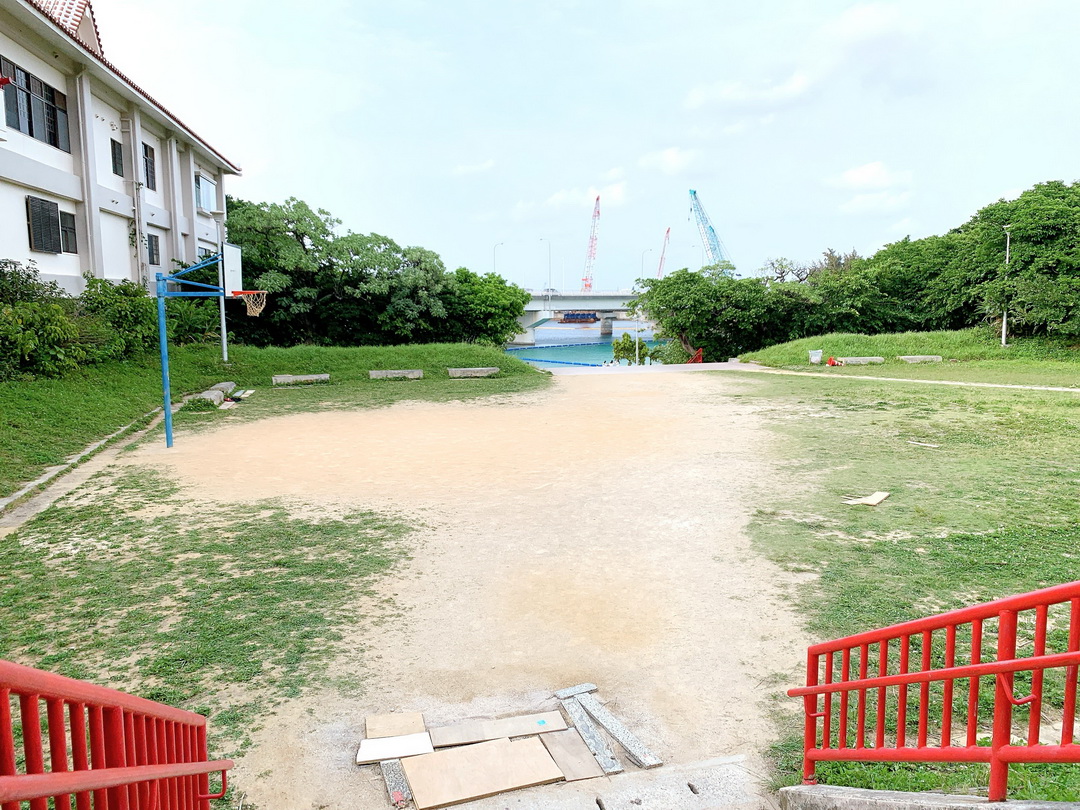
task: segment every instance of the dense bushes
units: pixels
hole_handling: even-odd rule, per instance
[[[24,265],[8,260],[0,260],[0,380],[29,376],[56,376],[85,365],[135,356],[156,346],[158,339],[156,303],[140,285],[126,281],[117,283],[87,277],[84,292],[78,297],[68,297],[57,285],[41,281],[33,264]],[[170,299],[167,303],[169,337],[176,342],[192,342],[214,336],[217,325],[216,307],[205,301]]]
[[[1007,311],[1010,335],[1080,337],[1080,183],[1051,182],[1036,185],[1012,201],[1002,200],[980,210],[969,222],[943,235],[892,243],[868,258],[826,251],[821,262],[801,267],[783,259],[771,261],[763,276],[736,280],[719,268],[675,272],[666,278],[641,280],[640,310],[687,350],[702,348],[705,360],[716,360],[802,337],[834,332],[876,334],[911,330],[962,329],[990,321],[999,323]],[[1011,233],[1010,262],[1006,265],[1006,232]]]
[[[231,321],[230,330],[248,344],[288,346],[304,343],[347,346],[458,341],[503,344],[520,331],[516,319],[522,315],[530,294],[494,274],[479,275],[463,267],[449,273],[437,253],[418,247],[403,247],[381,234],[337,233],[341,221],[294,198],[282,204],[255,203],[229,198],[227,227],[229,240],[243,248],[245,285],[271,293],[261,318]]]

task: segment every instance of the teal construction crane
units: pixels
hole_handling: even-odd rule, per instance
[[[731,262],[726,251],[698,197],[696,190],[691,189],[689,193],[692,212],[696,220],[698,228],[708,259],[707,265],[713,265],[723,262]]]

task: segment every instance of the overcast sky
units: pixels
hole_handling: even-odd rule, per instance
[[[1080,3],[1075,0],[920,0],[856,3],[837,0],[762,0],[750,4],[703,0],[502,0],[317,0],[93,0],[105,52],[113,62],[245,171],[225,184],[229,193],[255,201],[281,201],[292,195],[331,212],[353,232],[375,232],[439,252],[447,266],[497,272],[528,287],[547,287],[549,243],[554,286],[580,287],[594,197],[600,194],[602,209],[595,288],[627,287],[642,273],[655,276],[665,228],[672,227],[665,268],[700,267],[702,247],[689,213],[688,189],[697,191],[740,274],[753,274],[769,256],[811,261],[826,247],[869,253],[904,236],[921,237],[956,227],[982,206],[1045,180],[1077,178]]]

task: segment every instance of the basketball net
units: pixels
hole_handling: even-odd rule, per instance
[[[246,308],[247,315],[254,317],[260,315],[266,305],[267,295],[267,291],[238,291],[233,294],[243,298]]]

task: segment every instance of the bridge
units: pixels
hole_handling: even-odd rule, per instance
[[[540,291],[532,291],[532,300],[525,305],[525,312],[518,320],[525,333],[518,335],[512,342],[518,345],[531,345],[535,343],[535,328],[569,311],[594,311],[600,319],[602,335],[611,335],[613,323],[617,316],[626,315],[636,297],[633,290],[599,291],[562,291],[551,289]]]

